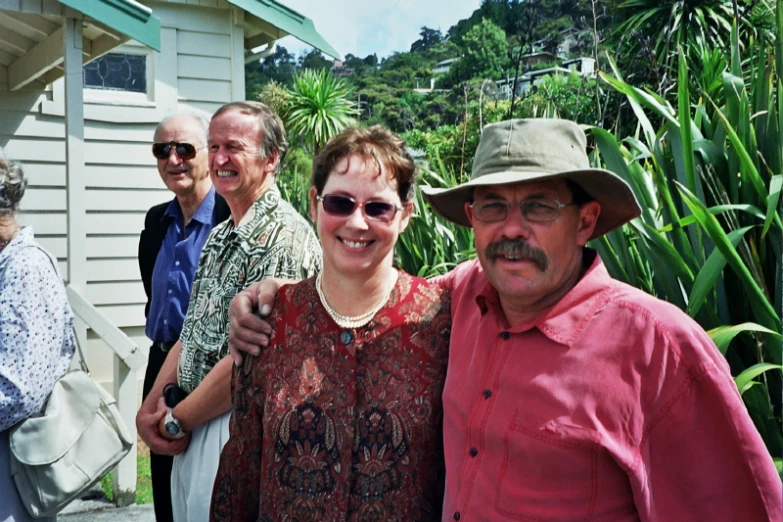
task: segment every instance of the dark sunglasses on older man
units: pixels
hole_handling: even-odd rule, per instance
[[[160,160],[168,159],[173,148],[180,159],[187,160],[194,158],[198,150],[195,146],[189,143],[181,143],[172,141],[167,143],[154,143],[152,146],[152,152],[155,157]]]
[[[316,199],[322,202],[324,210],[331,215],[341,217],[346,217],[352,215],[357,206],[363,208],[364,215],[369,219],[386,222],[393,220],[397,212],[403,209],[391,203],[380,201],[368,201],[362,204],[357,203],[352,197],[331,194],[323,196],[317,196]]]

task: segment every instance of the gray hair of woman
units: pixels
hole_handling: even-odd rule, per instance
[[[8,159],[1,147],[0,150],[0,216],[12,214],[18,211],[20,201],[24,195],[27,184],[27,180],[24,175],[22,167],[19,162]]]

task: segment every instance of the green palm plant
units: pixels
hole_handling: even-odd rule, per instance
[[[635,63],[645,69],[655,63],[660,69],[658,81],[664,84],[670,75],[677,77],[671,66],[676,60],[678,46],[684,47],[686,54],[702,49],[719,50],[725,53],[729,49],[731,28],[737,12],[746,37],[743,46],[751,39],[756,38],[775,26],[769,22],[774,19],[772,3],[768,0],[616,0],[616,11],[619,22],[613,31],[613,40],[622,43],[624,62],[628,65]]]
[[[743,66],[736,23],[732,27],[730,53],[721,77],[720,105],[712,99],[717,93],[711,79],[692,103],[685,52],[679,50],[676,108],[657,95],[625,84],[615,67],[614,76],[603,75],[604,80],[626,97],[639,122],[640,135],[620,140],[602,128],[591,129],[598,147],[595,161],[620,174],[631,185],[643,207],[643,215],[629,225],[600,239],[595,243],[612,275],[682,307],[708,331],[729,363],[748,410],[780,470],[783,466],[783,437],[781,433],[783,335],[783,209],[781,205],[782,169],[783,86],[775,72],[783,70],[783,0],[777,0],[777,37],[774,44],[762,43],[756,55]],[[664,122],[656,129],[652,120]]]
[[[351,90],[343,80],[335,77],[326,69],[315,71],[309,69],[294,75],[293,85],[281,114],[288,133],[301,139],[312,148],[313,156],[317,154],[329,139],[347,127],[355,123],[354,117],[358,112],[351,98]]]
[[[657,58],[666,57],[671,49],[676,49],[677,45],[690,45],[702,43],[710,47],[726,48],[733,16],[731,0],[676,0],[668,2],[662,2],[658,0],[624,0],[619,3],[617,13],[624,21],[616,27],[615,33],[621,35],[652,36]]]

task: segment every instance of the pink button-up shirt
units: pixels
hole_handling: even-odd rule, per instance
[[[444,393],[444,435],[447,476],[443,521],[559,521],[754,522],[783,520],[781,479],[741,400],[725,360],[701,327],[676,307],[611,278],[594,250],[585,250],[588,261],[595,259],[579,283],[555,306],[530,323],[509,329],[495,292],[476,261],[464,263],[438,282],[453,289],[451,351]]]

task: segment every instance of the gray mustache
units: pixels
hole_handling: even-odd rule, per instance
[[[505,239],[489,244],[486,251],[487,256],[494,261],[499,255],[514,255],[531,260],[537,264],[540,270],[545,271],[548,267],[549,262],[545,253],[539,249],[533,247],[524,241],[518,240]]]

